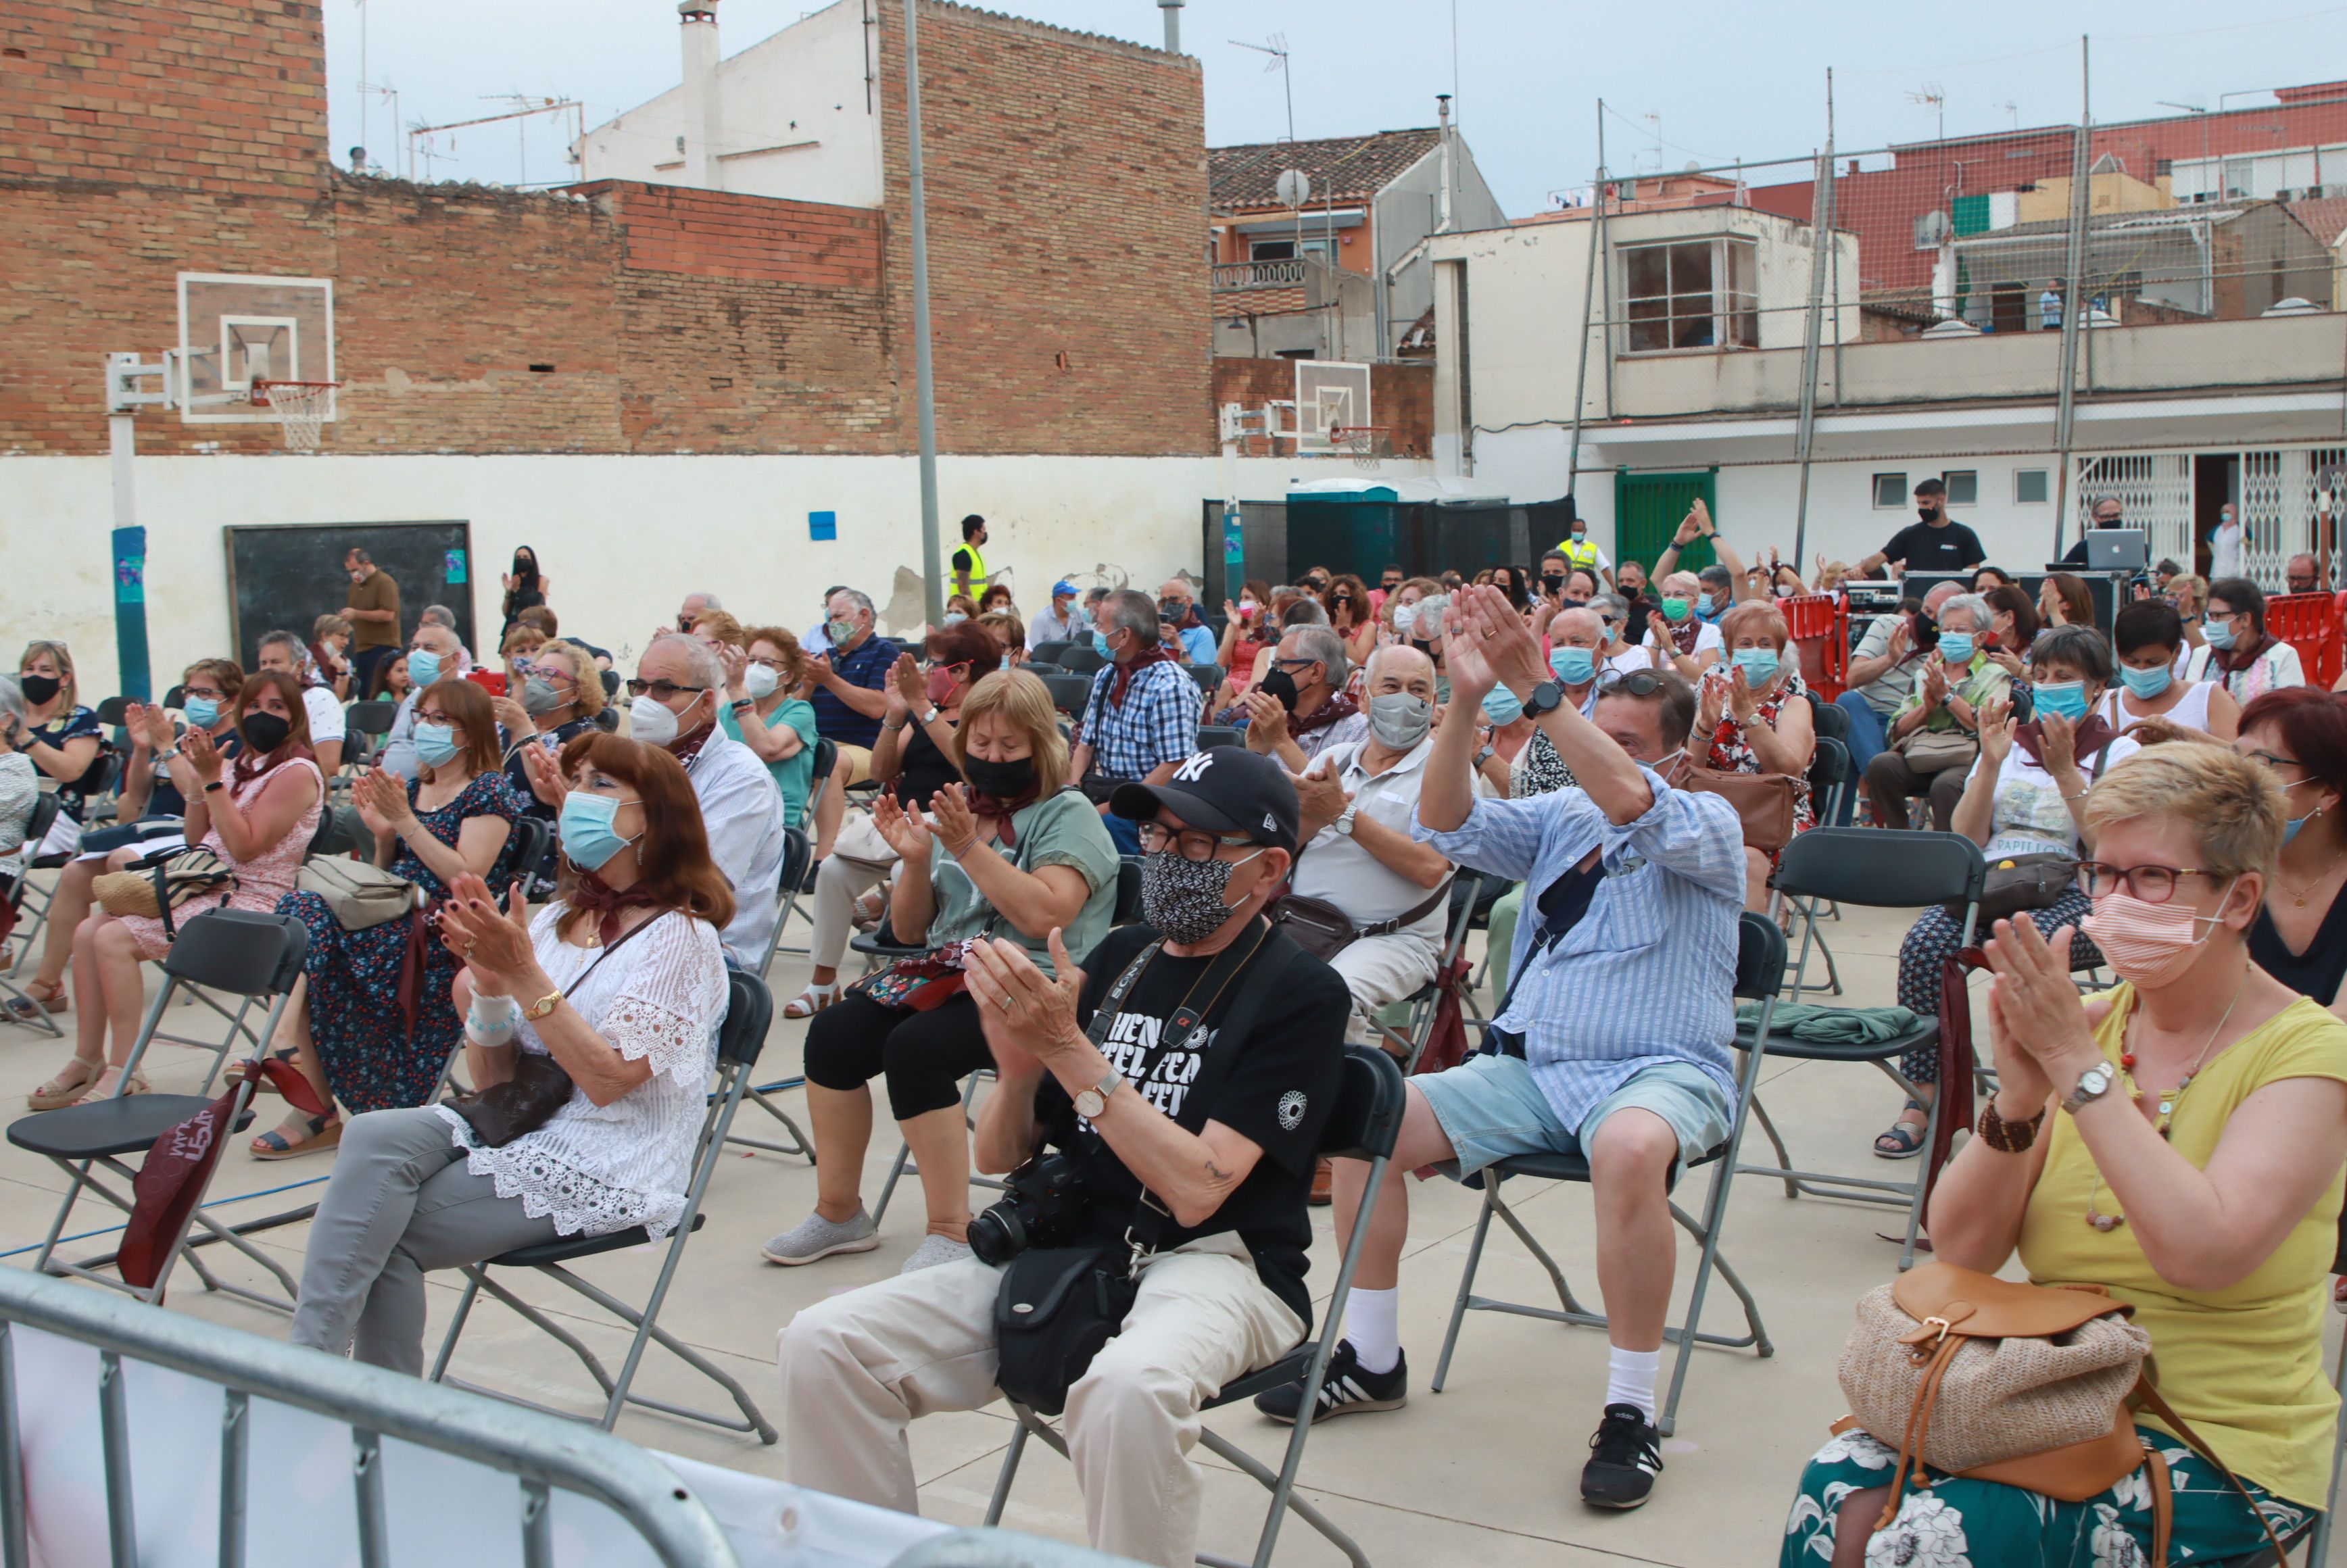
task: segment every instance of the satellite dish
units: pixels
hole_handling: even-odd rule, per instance
[[[1289,209],[1302,209],[1310,199],[1312,185],[1307,175],[1300,169],[1290,169],[1282,172],[1277,178],[1275,188],[1277,200]]]

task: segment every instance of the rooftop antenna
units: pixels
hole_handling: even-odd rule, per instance
[[[1282,73],[1286,97],[1287,122],[1287,140],[1293,142],[1296,138],[1293,108],[1292,77],[1289,68],[1290,53],[1283,33],[1270,34],[1266,44],[1259,45],[1238,40],[1229,40],[1234,46],[1267,55],[1272,58],[1266,70],[1277,69]]]
[[[1942,86],[1936,82],[1927,82],[1917,90],[1908,92],[1904,95],[1909,101],[1933,110],[1937,118],[1937,139],[1944,140],[1944,112],[1945,94]]]

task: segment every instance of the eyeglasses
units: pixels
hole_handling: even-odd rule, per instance
[[[777,673],[786,672],[787,665],[785,661],[780,659],[752,655],[748,659],[748,662],[765,668]]]
[[[631,696],[640,697],[648,694],[663,702],[680,693],[703,692],[710,689],[703,686],[682,685],[663,680],[647,682],[640,679],[630,679],[623,683]]]
[[[1276,656],[1273,661],[1276,666],[1282,668],[1302,669],[1315,665],[1322,661],[1317,659],[1308,657],[1285,657]]]
[[[1143,853],[1156,854],[1173,845],[1186,861],[1201,863],[1213,859],[1218,847],[1248,845],[1255,842],[1244,835],[1221,835],[1196,829],[1174,830],[1155,822],[1143,822],[1137,825],[1136,836]]]
[[[2163,904],[2173,898],[2178,877],[2195,876],[2213,878],[2220,873],[2198,868],[2173,868],[2157,866],[2141,866],[2125,868],[2096,861],[2086,861],[2078,866],[2079,884],[2089,897],[2098,899],[2123,888],[2146,903]]]
[[[1609,671],[1601,676],[1595,687],[1599,695],[1610,695],[1617,692],[1637,698],[1645,698],[1665,690],[1665,677],[1652,671]]]

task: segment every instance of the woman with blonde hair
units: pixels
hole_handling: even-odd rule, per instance
[[[30,759],[56,795],[60,808],[56,825],[36,855],[71,850],[77,841],[88,794],[97,789],[102,777],[103,729],[92,709],[79,704],[74,661],[66,642],[37,639],[26,645],[16,674],[25,704],[25,714],[6,719],[11,747]]]
[[[800,826],[806,812],[818,733],[815,708],[801,693],[809,662],[793,632],[778,625],[743,629],[741,648],[721,643],[719,650],[727,674],[727,713],[741,730],[741,739],[768,767],[783,796],[785,826]]]
[[[342,616],[329,612],[316,618],[307,653],[324,683],[333,690],[338,701],[353,701],[349,650],[354,631],[353,624]]]
[[[2079,876],[2093,909],[2082,923],[2122,982],[2093,999],[2080,997],[2070,976],[2072,934],[2042,938],[2029,915],[1997,922],[1989,944],[1988,1031],[1999,1078],[1975,1132],[1943,1170],[1930,1203],[1930,1230],[1938,1261],[1993,1275],[2017,1254],[2034,1285],[2106,1290],[2151,1338],[2149,1372],[2165,1399],[2250,1492],[2246,1501],[2159,1414],[2137,1412],[2138,1436],[2166,1461],[2173,1509],[2169,1562],[2266,1561],[2267,1527],[2286,1544],[2326,1506],[2339,1404],[2323,1368],[2323,1300],[2337,1242],[2347,1141],[2347,1026],[2252,962],[2249,936],[2271,882],[2288,810],[2280,783],[2260,764],[2214,744],[2176,742],[2147,749],[2112,767],[2081,803],[2094,847]],[[1856,1430],[1833,1440],[1806,1467],[1779,1563],[1850,1568],[1863,1563],[2014,1563],[2073,1568],[2152,1562],[2153,1489],[2142,1469],[2078,1502],[1927,1468],[1884,1523],[1896,1450]]]
[[[528,768],[529,752],[541,748],[558,753],[576,736],[600,728],[596,721],[607,705],[600,671],[591,653],[579,644],[548,638],[535,626],[520,620],[507,639],[507,649],[514,649],[525,634],[537,640],[529,651],[513,654],[507,695],[492,700],[505,748],[503,771],[523,801],[527,814],[553,824],[557,811],[536,796]],[[546,865],[516,868],[524,876],[537,876],[539,887],[550,893],[556,865],[551,853]]]
[[[900,859],[887,926],[896,942],[929,948],[932,958],[894,966],[815,1016],[807,1031],[804,1055],[819,1181],[815,1213],[764,1245],[767,1259],[789,1266],[877,1246],[876,1226],[861,1204],[860,1183],[873,1122],[870,1080],[886,1075],[891,1111],[914,1154],[928,1206],[928,1236],[903,1266],[906,1272],[968,1255],[969,1153],[958,1081],[991,1062],[974,998],[961,988],[959,945],[989,937],[1020,941],[1038,966],[1051,973],[1051,937],[1061,931],[1066,954],[1080,964],[1107,931],[1114,911],[1120,857],[1095,808],[1068,782],[1068,751],[1048,689],[1026,671],[997,671],[979,681],[965,699],[950,750],[969,785],[947,784],[932,795],[928,817],[884,795],[876,808],[876,825]]]

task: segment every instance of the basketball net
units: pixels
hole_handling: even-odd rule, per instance
[[[319,448],[323,422],[333,405],[333,395],[341,384],[333,382],[271,381],[256,380],[252,384],[252,402],[274,410],[280,417],[283,446],[288,451],[311,452]]]
[[[1385,433],[1382,427],[1367,425],[1358,426],[1330,425],[1327,437],[1331,446],[1349,453],[1356,467],[1366,469],[1374,468],[1378,463],[1376,447],[1378,437]]]

